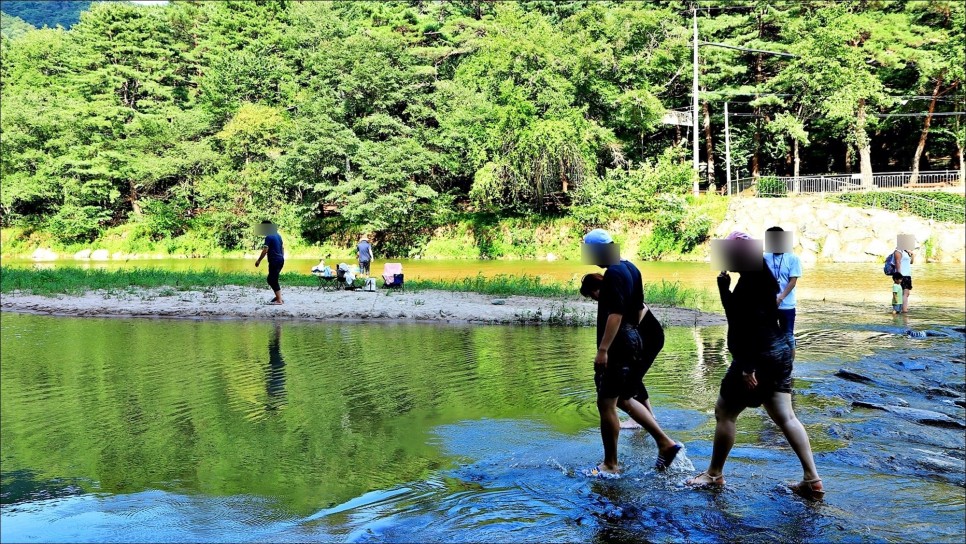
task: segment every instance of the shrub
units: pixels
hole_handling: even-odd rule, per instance
[[[655,260],[669,253],[686,253],[705,240],[712,224],[711,218],[704,214],[687,210],[685,197],[677,195],[661,195],[658,199],[662,210],[655,214],[654,228],[649,236],[642,240],[639,252],[641,258],[647,260]]]
[[[771,176],[760,177],[758,182],[757,189],[758,196],[763,197],[784,197],[787,193],[787,187],[784,181]]]
[[[637,168],[622,168],[608,169],[602,178],[587,179],[575,193],[570,212],[575,219],[588,224],[601,225],[608,220],[629,215],[643,215],[655,212],[663,212],[665,203],[661,199],[661,195],[684,195],[691,189],[694,175],[688,164],[677,160],[677,150],[669,149],[662,154],[655,163],[646,163]]]
[[[177,236],[183,233],[186,225],[181,208],[175,204],[157,199],[146,199],[141,203],[143,213],[138,220],[142,227],[144,233],[153,240],[157,241],[164,238]]]
[[[54,215],[47,220],[47,229],[58,239],[65,242],[89,242],[98,236],[104,223],[110,219],[110,213],[97,206],[81,206],[70,204],[66,204]]]

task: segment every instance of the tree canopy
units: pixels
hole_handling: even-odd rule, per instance
[[[97,1],[69,28],[32,29],[4,16],[0,121],[3,224],[43,229],[66,241],[90,241],[112,225],[135,224],[138,235],[160,240],[200,231],[216,237],[222,248],[240,247],[250,224],[272,216],[289,234],[312,242],[347,224],[402,238],[445,221],[453,209],[505,214],[570,214],[596,222],[624,212],[682,232],[702,221],[687,216],[682,197],[690,186],[688,128],[660,124],[665,111],[690,107],[691,39],[689,2],[671,0],[650,3],[441,0],[381,2],[202,2],[186,0],[155,7]],[[922,117],[890,116],[900,113],[963,111],[964,4],[956,1],[734,2],[700,2],[699,29],[703,41],[788,54],[781,56],[702,45],[700,51],[703,183],[721,183],[722,102],[731,101],[732,153],[741,174],[909,169],[913,160],[931,168],[957,168],[963,149],[963,124],[957,116],[937,117],[924,129]],[[4,1],[3,9],[26,3]]]

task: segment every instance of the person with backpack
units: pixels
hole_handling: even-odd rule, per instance
[[[614,255],[616,262],[610,262],[609,251],[616,248],[610,235],[605,230],[595,229],[584,237],[584,244],[596,258],[594,264],[605,269],[604,275],[594,274],[583,277],[580,294],[598,301],[597,328],[597,352],[594,361],[597,404],[600,417],[604,459],[601,464],[585,472],[588,476],[606,478],[618,477],[620,472],[617,451],[620,423],[616,410],[620,408],[637,422],[656,440],[659,456],[654,466],[661,471],[669,466],[683,446],[673,440],[661,429],[650,408],[643,382],[643,377],[663,343],[663,328],[660,338],[649,338],[649,347],[646,352],[639,330],[643,324],[645,331],[653,331],[656,320],[644,303],[642,276],[633,264]]]
[[[914,262],[915,257],[913,252],[896,248],[893,253],[893,258],[896,270],[902,276],[900,284],[902,291],[901,313],[905,314],[909,313],[909,297],[912,287],[911,267]]]

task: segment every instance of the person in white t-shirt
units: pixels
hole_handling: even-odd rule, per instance
[[[792,252],[785,253],[764,253],[765,262],[778,282],[780,291],[776,300],[778,306],[779,324],[793,346],[792,357],[794,361],[795,351],[794,329],[796,312],[796,296],[795,292],[798,280],[802,274],[800,258]],[[769,228],[766,232],[784,232],[782,228],[777,226]]]
[[[911,275],[912,265],[915,259],[915,254],[910,251],[897,249],[894,250],[894,255],[897,271],[902,277],[900,285],[902,290],[901,313],[906,314],[909,312],[909,296],[912,289],[912,279]]]

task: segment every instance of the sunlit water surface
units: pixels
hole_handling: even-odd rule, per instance
[[[717,541],[915,541],[962,542],[964,534],[964,437],[962,428],[964,381],[962,312],[934,308],[904,322],[859,305],[828,311],[819,303],[800,316],[795,405],[810,434],[829,496],[823,505],[808,505],[780,485],[800,476],[800,467],[777,429],[760,410],[748,410],[739,421],[738,442],[727,466],[728,488],[722,492],[692,491],[681,482],[708,463],[713,427],[712,407],[726,366],[725,327],[668,329],[668,344],[646,379],[661,424],[688,448],[667,474],[654,473],[655,443],[640,431],[623,431],[619,449],[626,476],[618,481],[593,481],[580,474],[601,459],[592,377],[594,330],[583,328],[59,318],[2,313],[0,460],[2,478],[0,538],[4,542],[31,541]],[[953,423],[923,424],[920,417],[852,406],[853,401],[908,405],[946,415]],[[914,341],[900,334],[908,327],[943,331],[951,336]],[[855,383],[834,376],[842,368],[867,376],[872,383]]]

